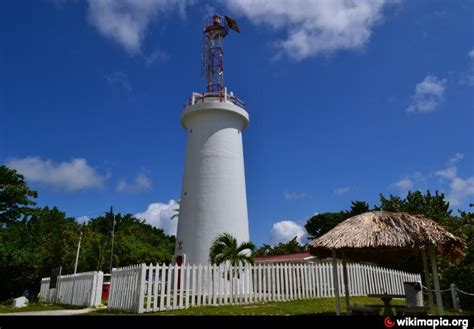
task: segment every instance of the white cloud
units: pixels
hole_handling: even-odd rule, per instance
[[[280,50],[291,58],[298,60],[324,53],[330,53],[340,50],[359,49],[366,45],[370,39],[374,25],[383,19],[383,11],[387,4],[392,4],[399,1],[389,0],[262,0],[230,0],[225,2],[230,11],[246,16],[254,24],[268,26],[277,30],[282,30],[286,31],[286,37],[276,43]]]
[[[446,179],[454,179],[457,175],[457,168],[454,166],[452,166],[445,169],[441,170],[435,172],[435,175]]]
[[[304,199],[311,198],[311,195],[303,192],[302,193],[292,192],[284,192],[284,194],[283,195],[286,200],[299,200]]]
[[[29,180],[33,182],[42,183],[54,187],[64,189],[70,191],[80,190],[92,188],[99,188],[103,187],[104,181],[109,177],[101,175],[92,167],[88,165],[86,160],[82,158],[76,158],[66,162],[55,163],[50,160],[42,160],[38,157],[28,157],[24,158],[13,158],[7,161],[6,165],[17,170]]]
[[[459,84],[463,86],[474,86],[474,68],[469,72],[465,73],[461,73],[461,75],[458,81]]]
[[[458,73],[457,76],[458,84],[462,86],[467,86],[471,87],[474,86],[474,49],[473,49],[468,52],[468,57],[470,61],[468,62],[468,66],[466,70],[466,71]]]
[[[391,185],[399,189],[401,193],[405,193],[414,188],[414,184],[412,179],[408,177],[406,177],[402,179],[401,180],[394,183]]]
[[[448,200],[452,206],[458,206],[462,204],[468,198],[474,197],[474,177],[465,178],[465,179],[458,177],[454,177],[451,182],[450,187],[450,192],[448,196]]]
[[[147,174],[141,173],[135,178],[135,185],[137,189],[141,190],[146,189],[150,189],[152,184],[151,185],[151,181],[148,176],[145,175]]]
[[[174,209],[179,208],[179,204],[175,200],[171,199],[168,204],[164,203],[151,203],[148,207],[144,212],[135,214],[137,215],[134,216],[141,219],[145,219],[146,223],[147,223],[155,227],[163,229],[166,234],[171,235],[176,235],[177,229],[178,218],[171,218],[175,213]]]
[[[88,17],[89,21],[98,31],[101,35],[118,43],[130,54],[137,54],[141,52],[141,44],[145,36],[146,31],[151,22],[155,20],[161,15],[171,12],[176,11],[184,15],[185,8],[194,1],[186,0],[88,0],[89,5],[88,12]]]
[[[121,179],[117,185],[116,189],[118,192],[122,192],[125,191],[128,185],[126,181],[127,180],[122,179],[122,181]]]
[[[474,197],[474,177],[470,177],[464,178],[458,176],[457,168],[455,164],[463,159],[464,155],[461,153],[457,153],[454,157],[448,160],[449,167],[435,172],[435,175],[441,178],[449,181],[449,192],[447,198],[452,206],[458,206],[462,204],[470,197]]]
[[[306,232],[304,228],[300,225],[293,221],[289,220],[285,220],[278,222],[274,223],[271,232],[271,242],[274,244],[281,242],[285,243],[293,239],[296,235],[298,243],[305,244],[304,238],[306,237]]]
[[[79,216],[81,217],[77,217],[76,220],[79,224],[82,224],[87,222],[91,219],[87,216]]]
[[[334,191],[335,194],[341,196],[339,195],[343,195],[349,192],[350,192],[351,188],[349,187],[338,187],[340,188],[336,188]]]
[[[469,51],[468,55],[470,59],[474,60],[474,49],[473,49]]]
[[[454,164],[460,161],[464,158],[464,154],[462,153],[456,153],[455,156],[450,159],[449,158],[449,163],[452,164]]]
[[[427,179],[437,177],[439,178],[438,182],[444,191],[446,191],[445,195],[451,206],[456,206],[465,205],[465,203],[474,201],[474,176],[468,177],[460,177],[458,171],[457,165],[456,164],[464,158],[464,153],[457,153],[447,161],[446,167],[428,175],[418,172],[406,176],[399,181],[392,184],[391,186],[397,188],[401,194],[406,194],[409,190],[413,190],[426,184]]]
[[[206,16],[210,16],[218,12],[215,7],[208,3],[206,3],[202,11],[204,12]]]
[[[116,189],[119,192],[137,192],[149,190],[151,189],[152,185],[151,179],[143,172],[141,172],[136,176],[132,184],[127,183],[127,181],[123,179],[118,182]]]
[[[157,49],[150,54],[151,55],[145,56],[145,65],[148,67],[152,65],[153,63],[158,62],[164,62],[168,60],[170,56],[169,55],[168,53],[162,50],[158,49]]]
[[[410,105],[407,109],[407,112],[430,112],[435,111],[443,99],[446,87],[446,79],[439,79],[435,76],[431,75],[427,75],[424,80],[416,85],[415,95],[412,97],[412,101]]]
[[[123,88],[128,91],[131,91],[132,89],[130,82],[126,73],[118,71],[107,74],[104,77],[109,84],[112,85],[117,85]]]

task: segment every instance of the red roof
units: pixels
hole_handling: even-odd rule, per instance
[[[256,262],[277,262],[296,261],[302,261],[306,258],[308,257],[312,257],[312,255],[308,252],[303,252],[301,253],[297,253],[284,255],[268,256],[257,256],[254,258]]]

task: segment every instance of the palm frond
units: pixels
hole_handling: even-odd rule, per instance
[[[210,249],[209,256],[211,262],[218,265],[227,261],[234,267],[240,263],[248,263],[253,264],[252,252],[256,249],[255,245],[251,242],[247,241],[243,242],[239,245],[235,237],[228,233],[223,233],[216,237],[213,242]],[[248,250],[248,253],[244,252]]]
[[[244,242],[242,242],[237,249],[238,254],[239,253],[246,250],[249,250],[250,252],[254,252],[256,248],[256,247],[252,242],[246,241]]]

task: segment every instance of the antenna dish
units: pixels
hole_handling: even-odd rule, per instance
[[[237,32],[240,32],[240,30],[236,21],[236,20],[229,16],[224,16],[229,27],[233,30]]]

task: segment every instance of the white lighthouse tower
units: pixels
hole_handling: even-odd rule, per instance
[[[230,233],[240,242],[249,240],[248,220],[242,138],[242,132],[249,124],[249,117],[244,104],[232,93],[228,93],[223,83],[223,41],[229,29],[240,32],[236,22],[228,16],[214,15],[207,19],[204,30],[203,72],[207,80],[207,93],[193,93],[186,105],[181,117],[181,123],[187,132],[187,141],[185,162],[174,260],[180,265],[183,261],[189,264],[209,264],[209,250],[214,238],[225,232]]]

